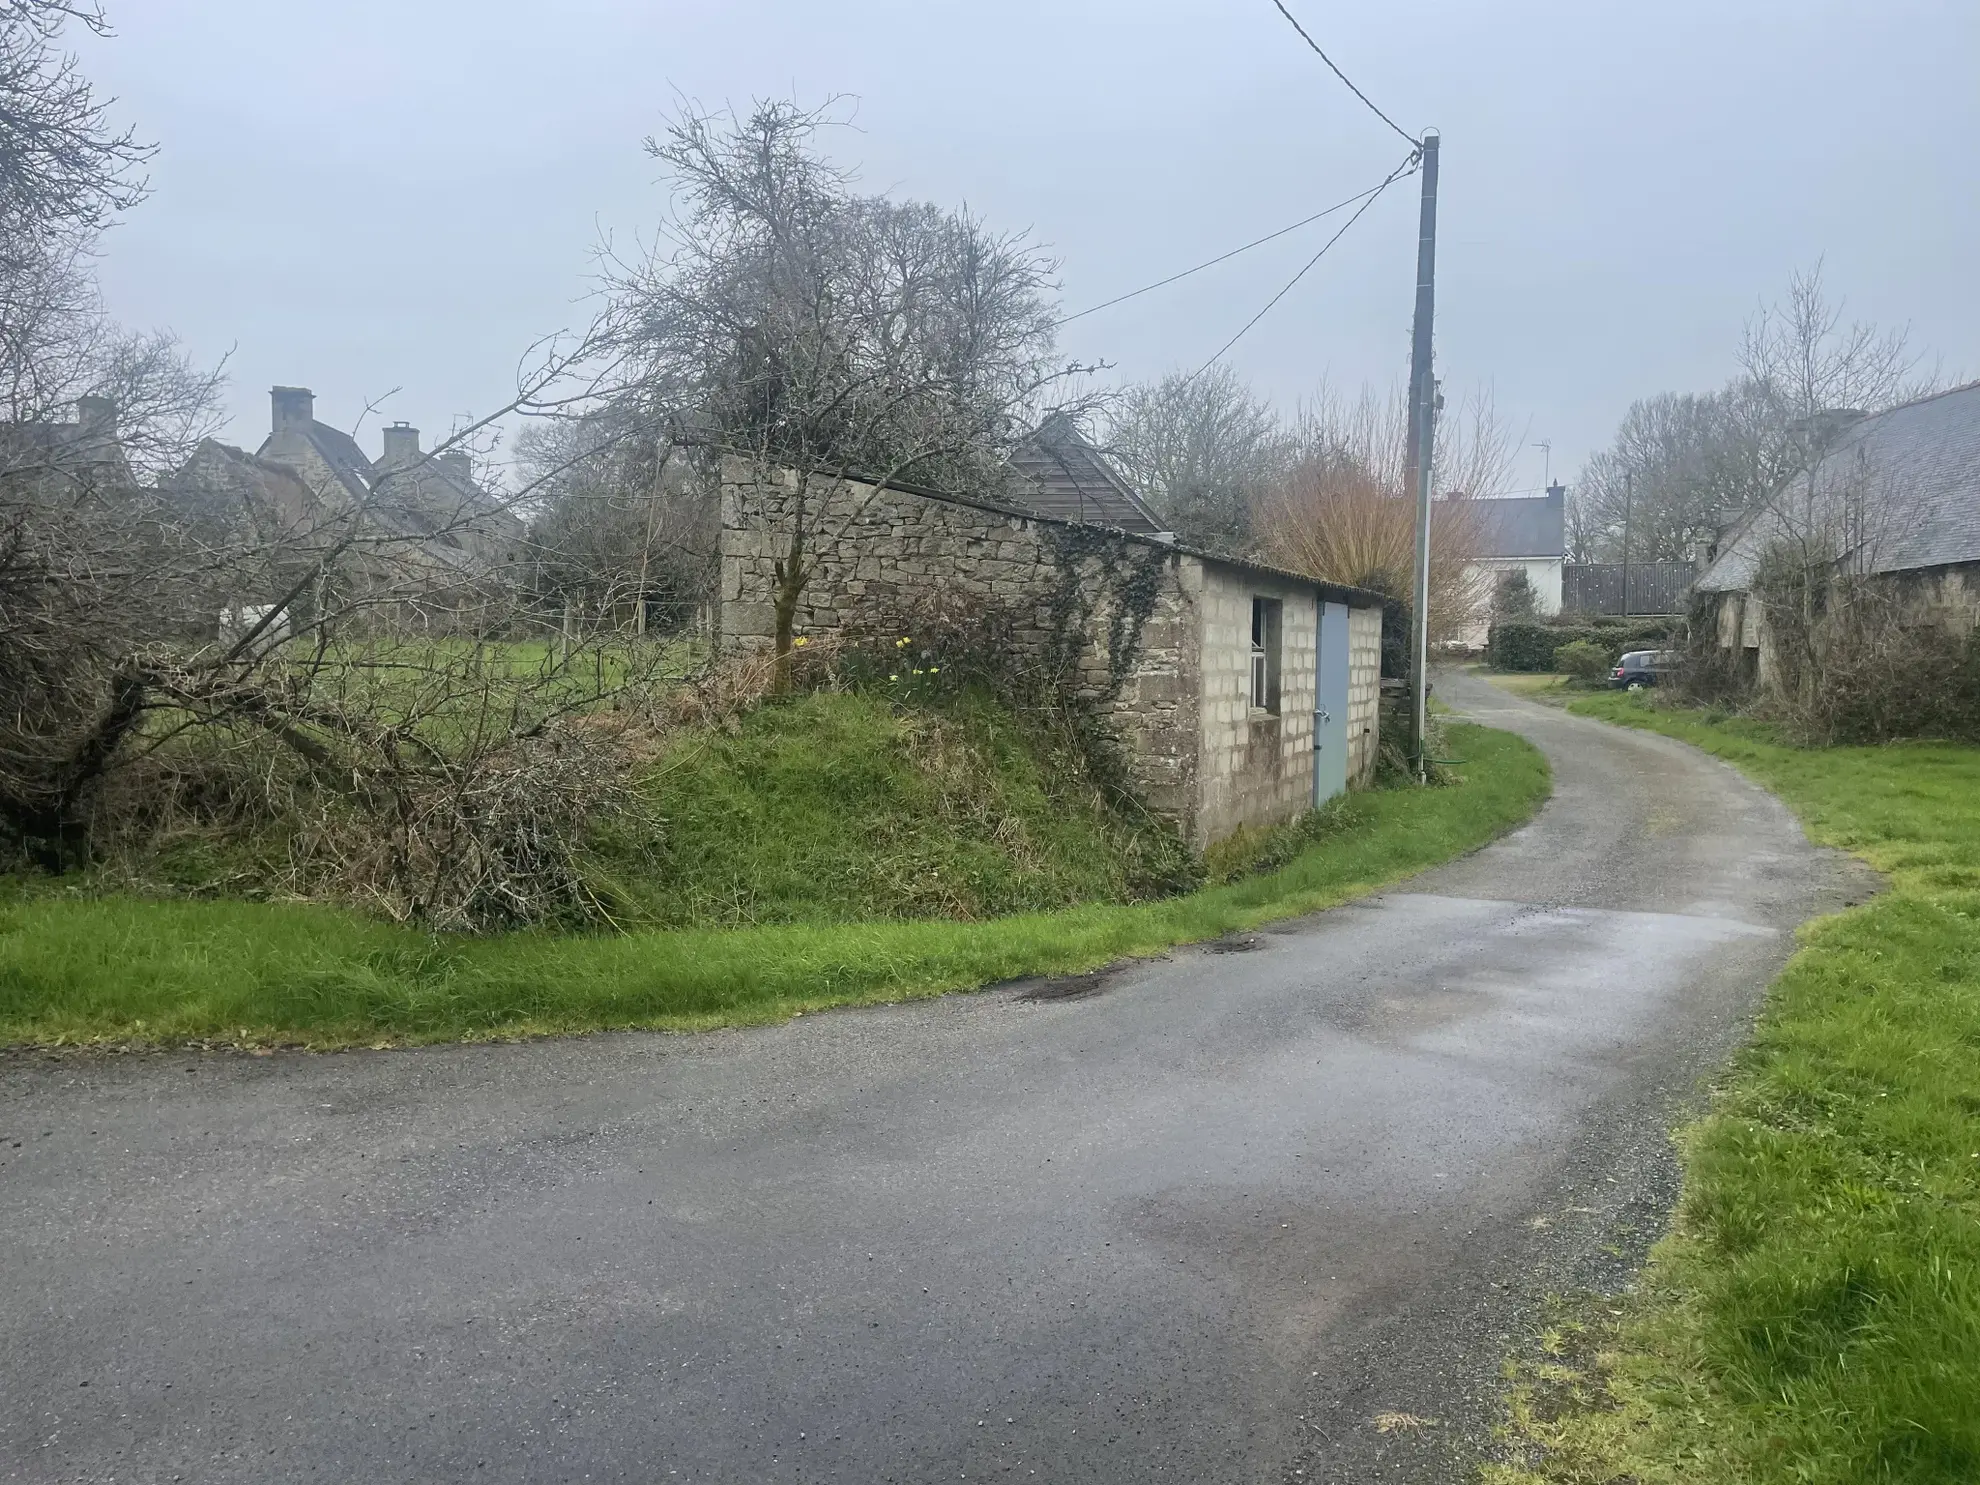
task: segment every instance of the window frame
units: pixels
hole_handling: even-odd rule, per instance
[[[1281,712],[1282,693],[1283,600],[1256,594],[1252,596],[1252,607],[1247,690],[1251,715],[1277,717]]]

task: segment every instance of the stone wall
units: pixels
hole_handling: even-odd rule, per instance
[[[1173,819],[1199,849],[1238,828],[1293,819],[1311,805],[1316,605],[1314,584],[1241,564],[1218,561],[1103,529],[1047,520],[960,499],[790,473],[760,482],[735,460],[723,469],[717,643],[728,652],[765,650],[775,642],[775,568],[802,513],[813,570],[794,613],[793,635],[891,642],[930,616],[970,614],[997,632],[1007,667],[1035,669],[1043,682],[1088,701],[1122,745],[1129,781],[1151,807]],[[1372,607],[1350,610],[1350,784],[1365,785],[1373,775],[1382,611]],[[1254,597],[1278,598],[1282,606],[1280,702],[1276,715],[1250,708],[1251,603]]]
[[[1350,679],[1349,684],[1349,787],[1367,788],[1374,780],[1379,744],[1380,675],[1383,611],[1380,606],[1349,608]]]
[[[1002,664],[1036,670],[1042,682],[1085,699],[1104,720],[1123,746],[1130,782],[1151,807],[1176,819],[1193,841],[1197,781],[1197,643],[1201,564],[1195,558],[1098,528],[1066,525],[952,499],[819,477],[758,482],[734,462],[723,471],[718,642],[727,651],[766,649],[775,642],[774,569],[802,512],[814,569],[795,612],[794,634],[885,640],[928,616],[967,612],[998,632],[1009,651]]]
[[[1730,590],[1705,593],[1705,607],[1694,619],[1710,627],[1705,631],[1721,650],[1745,652],[1745,682],[1765,693],[1778,694],[1781,684],[1775,638],[1771,633],[1762,599],[1752,591]],[[1910,622],[1939,624],[1960,637],[1980,626],[1980,563],[1966,563],[1885,575],[1877,580],[1899,595]]]

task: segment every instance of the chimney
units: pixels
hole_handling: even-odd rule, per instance
[[[385,467],[396,467],[416,462],[420,455],[419,442],[419,430],[403,421],[394,423],[383,430],[383,447],[379,463]]]
[[[117,406],[110,398],[94,395],[87,395],[76,400],[77,424],[82,434],[114,439],[117,429]]]
[[[435,456],[435,461],[446,472],[459,480],[466,482],[472,482],[472,470],[470,454],[467,450],[457,448],[443,452]]]
[[[314,422],[313,405],[313,392],[307,388],[276,386],[271,389],[272,431],[277,434],[288,431],[306,432]]]

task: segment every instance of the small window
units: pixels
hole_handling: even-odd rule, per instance
[[[1250,704],[1253,710],[1277,715],[1280,709],[1280,663],[1282,603],[1278,600],[1255,597],[1253,601],[1250,655]]]

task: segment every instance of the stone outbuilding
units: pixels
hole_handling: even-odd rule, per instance
[[[718,640],[729,653],[766,650],[776,642],[776,569],[801,522],[811,571],[794,616],[795,636],[886,640],[936,620],[1000,648],[1003,664],[1031,667],[1091,707],[1120,742],[1131,786],[1200,849],[1248,827],[1278,824],[1373,776],[1377,745],[1382,600],[1379,595],[1184,546],[1159,531],[1123,529],[1026,509],[1024,482],[996,501],[918,487],[787,471],[761,479],[739,460],[722,469]]]
[[[1753,590],[1769,550],[1783,546],[1803,556],[1826,556],[1837,573],[1868,578],[1902,599],[1909,614],[1964,634],[1980,625],[1980,381],[1926,397],[1871,415],[1842,411],[1825,415],[1827,448],[1816,466],[1746,513],[1718,545],[1712,561],[1694,583],[1694,641],[1717,646],[1749,682],[1766,688],[1774,682],[1775,656],[1763,598]]]

